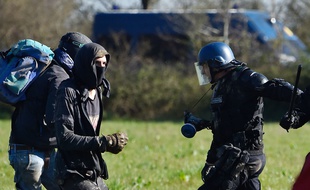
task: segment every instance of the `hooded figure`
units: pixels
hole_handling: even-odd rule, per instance
[[[88,89],[94,89],[102,84],[104,79],[105,79],[105,74],[110,59],[110,55],[101,45],[94,43],[88,43],[83,46],[78,52],[75,58],[75,64],[73,68],[73,74],[75,79],[79,85],[83,86]],[[95,61],[93,60],[105,56],[106,56],[107,62],[106,67],[100,67],[96,66]]]
[[[67,33],[61,37],[58,47],[60,49],[64,51],[73,59],[75,58],[76,54],[81,47],[86,44],[92,42],[87,36],[81,33],[77,32],[69,32]]]
[[[61,38],[59,42],[58,48],[54,51],[55,55],[54,59],[57,63],[57,64],[61,65],[70,76],[71,78],[72,74],[72,68],[74,65],[74,59],[79,49],[84,45],[92,42],[87,36],[81,33],[77,32],[69,32],[64,35]]]
[[[100,135],[100,131],[103,115],[102,90],[101,85],[106,83],[105,74],[110,59],[110,55],[101,45],[94,43],[87,43],[77,53],[75,59],[75,64],[73,68],[73,78],[63,81],[57,93],[57,97],[55,113],[55,129],[57,142],[59,146],[56,158],[55,173],[58,183],[64,190],[69,189],[92,189],[109,190],[103,180],[108,178],[108,172],[106,164],[101,153],[108,152],[116,154],[122,151],[128,140],[127,134],[123,132],[119,132],[108,135]]]
[[[15,184],[18,189],[41,189],[42,184],[47,189],[60,189],[53,179],[54,174],[55,150],[57,146],[54,123],[54,117],[56,100],[58,91],[62,82],[67,80],[72,76],[71,69],[74,64],[73,60],[77,52],[83,45],[92,42],[87,36],[78,32],[68,32],[62,36],[59,42],[58,48],[54,50],[55,55],[52,62],[44,72],[31,84],[26,93],[27,99],[15,106],[14,112],[12,115],[12,125],[9,143],[10,144],[9,157],[10,163],[14,170],[15,180]],[[26,158],[31,158],[35,157],[35,159],[23,159]],[[21,154],[26,157],[20,156]]]

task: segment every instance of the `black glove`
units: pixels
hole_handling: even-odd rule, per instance
[[[289,117],[287,112],[281,119],[280,122],[280,126],[288,131],[288,130],[292,128],[295,129],[299,128],[301,126],[298,126],[299,120],[299,116],[296,110],[295,111],[294,109]]]
[[[211,129],[211,125],[212,125],[210,121],[202,119],[195,117],[192,113],[185,111],[184,114],[184,123],[190,123],[195,126],[197,132],[198,131],[199,131],[205,128],[210,129]]]
[[[101,148],[101,152],[106,152],[104,151],[110,152],[114,154],[117,154],[122,151],[123,147],[124,148],[128,141],[128,137],[126,133],[120,132],[116,133],[114,133],[110,135],[102,136],[101,139],[103,142]]]

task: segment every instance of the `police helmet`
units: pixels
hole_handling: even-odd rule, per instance
[[[230,47],[226,44],[222,42],[212,42],[214,43],[210,43],[205,46],[201,48],[198,54],[198,61],[199,65],[207,64],[211,68],[221,69],[225,69],[232,66],[230,62],[235,59],[234,55]]]

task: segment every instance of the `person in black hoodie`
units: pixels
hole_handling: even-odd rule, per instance
[[[10,163],[15,172],[14,181],[17,189],[42,189],[42,183],[46,189],[60,189],[53,177],[54,160],[55,150],[57,146],[53,122],[56,94],[59,85],[63,80],[68,79],[71,74],[71,69],[74,63],[73,59],[77,51],[85,44],[91,42],[89,38],[83,34],[78,32],[69,32],[61,37],[58,48],[54,51],[55,55],[53,61],[43,74],[34,81],[26,92],[26,100],[17,104],[12,116],[11,132],[9,142],[9,157]]]
[[[108,82],[104,76],[110,60],[110,55],[101,45],[94,43],[90,43],[83,46],[78,52],[75,58],[75,64],[73,68],[73,78],[67,80],[62,82],[57,93],[57,97],[55,115],[55,122],[56,136],[59,147],[56,158],[56,174],[58,182],[63,189],[96,189],[107,190],[108,188],[102,179],[108,179],[108,173],[106,164],[101,153],[106,152],[117,154],[121,151],[127,143],[128,139],[127,134],[122,132],[118,132],[110,135],[99,135],[103,112],[103,106],[102,101],[103,95],[108,97],[109,87]]]

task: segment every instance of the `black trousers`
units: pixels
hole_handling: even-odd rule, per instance
[[[63,185],[61,186],[62,190],[109,190],[108,188],[101,177],[98,177],[95,181],[83,178],[83,177],[77,174],[71,174],[70,177],[65,180]]]
[[[229,189],[230,190],[261,190],[261,184],[258,177],[262,172],[264,168],[266,163],[266,159],[265,154],[262,154],[258,155],[250,155],[250,157],[249,161],[246,166],[247,170],[245,175],[240,175],[240,177],[231,182],[234,184],[234,187]],[[216,189],[212,187],[210,189],[210,183],[209,185],[205,183],[197,189],[199,190],[227,190],[222,188]]]

